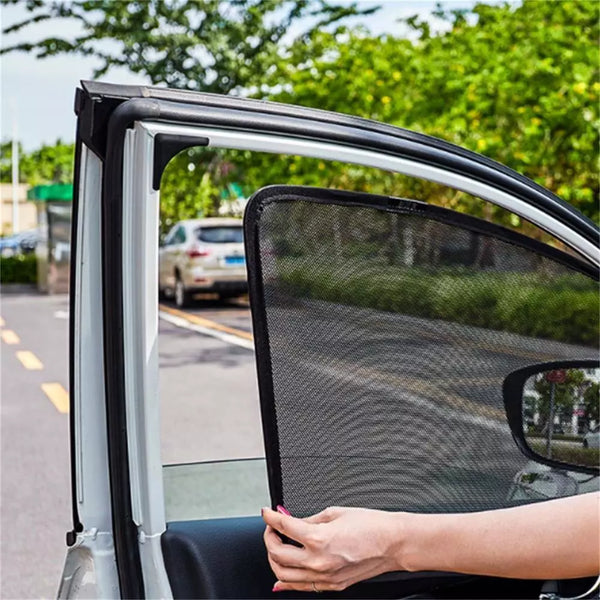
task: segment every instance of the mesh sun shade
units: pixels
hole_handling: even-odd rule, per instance
[[[331,505],[359,506],[384,509],[447,512],[498,508],[527,501],[514,492],[513,480],[527,462],[513,441],[503,409],[502,382],[511,371],[531,364],[563,359],[598,358],[597,286],[593,269],[562,252],[498,226],[420,202],[332,190],[280,186],[261,189],[251,199],[244,219],[262,415],[272,504],[283,504],[296,515],[308,515]]]

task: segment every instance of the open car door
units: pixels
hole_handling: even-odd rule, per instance
[[[273,582],[262,542],[261,502],[269,495],[301,516],[335,502],[400,510],[447,511],[498,508],[532,500],[509,494],[514,477],[525,464],[500,413],[502,379],[508,372],[536,359],[587,358],[597,352],[597,337],[576,333],[584,318],[597,324],[598,310],[565,311],[573,297],[594,288],[599,259],[597,227],[560,199],[524,177],[488,159],[433,138],[362,119],[296,107],[159,88],[119,86],[87,82],[76,94],[78,125],[71,296],[71,414],[74,523],[60,597],[269,598]],[[168,519],[160,451],[160,416],[158,392],[158,223],[161,173],[177,152],[194,146],[315,158],[398,174],[471,195],[501,208],[553,240],[552,245],[489,223],[417,201],[350,191],[286,188],[287,181],[266,182],[283,186],[258,191],[249,207],[245,225],[266,459],[238,465],[248,477],[231,480],[241,496],[240,481],[255,477],[260,492],[246,495],[250,508],[223,518]],[[540,591],[538,582],[501,582],[442,573],[394,574],[341,591],[340,597],[407,597],[418,592],[429,597],[527,597]],[[541,305],[563,324],[559,332],[528,330],[526,313]],[[512,313],[507,298],[524,287],[532,293]],[[199,495],[212,493],[208,477],[198,487]]]

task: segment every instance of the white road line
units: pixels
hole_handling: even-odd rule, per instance
[[[207,336],[212,337],[233,345],[236,345],[249,350],[254,351],[254,343],[250,340],[244,339],[240,337],[213,329],[191,323],[184,319],[170,314],[163,311],[159,311],[159,317],[164,320],[178,327],[184,328]]]

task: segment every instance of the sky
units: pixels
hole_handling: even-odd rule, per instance
[[[73,102],[75,90],[81,80],[91,79],[94,68],[99,65],[97,59],[86,57],[63,55],[45,59],[37,59],[32,55],[20,52],[0,56],[0,140],[12,139],[15,130],[17,139],[23,144],[25,151],[30,151],[44,144],[52,144],[59,138],[65,142],[73,142],[75,135],[75,116],[73,110]],[[396,19],[417,14],[428,16],[435,7],[436,1],[382,0],[378,2],[364,1],[358,3],[363,7],[378,5],[382,8],[373,15],[360,19],[373,33],[402,33],[402,27]],[[0,41],[1,47],[57,35],[57,20],[37,24],[16,34],[4,35]],[[103,81],[126,84],[149,84],[145,77],[120,68],[114,68],[102,77]],[[2,29],[26,18],[28,14],[22,4],[3,6],[0,10]],[[441,3],[447,8],[463,8],[474,5],[473,0],[452,0]],[[78,31],[73,24],[62,22],[60,26],[60,35],[65,37]],[[355,18],[347,24],[359,22]]]

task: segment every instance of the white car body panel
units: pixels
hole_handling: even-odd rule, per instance
[[[102,173],[102,162],[84,146],[82,150],[79,194],[80,202],[77,235],[78,250],[76,268],[75,313],[75,342],[73,350],[74,388],[71,392],[73,398],[76,488],[76,507],[83,531],[77,532],[74,545],[69,548],[58,594],[58,598],[120,598],[113,539],[109,478],[107,459],[106,420],[103,364],[102,289],[98,283],[101,279],[101,239],[100,197]]]
[[[171,598],[172,594],[164,566],[160,538],[166,529],[160,443],[160,411],[158,353],[158,237],[159,195],[152,188],[152,155],[137,130],[127,132],[124,151],[123,279],[125,387],[133,519],[138,528],[138,537],[146,595],[151,598]]]
[[[460,190],[481,198],[508,210],[536,224],[579,252],[595,265],[600,265],[600,249],[572,229],[543,211],[506,192],[487,184],[450,171],[412,160],[332,143],[275,135],[233,130],[228,130],[197,126],[188,126],[164,123],[141,123],[137,124],[153,136],[159,133],[165,133],[208,138],[210,147],[245,150],[305,156],[356,164],[399,173],[427,180]]]

